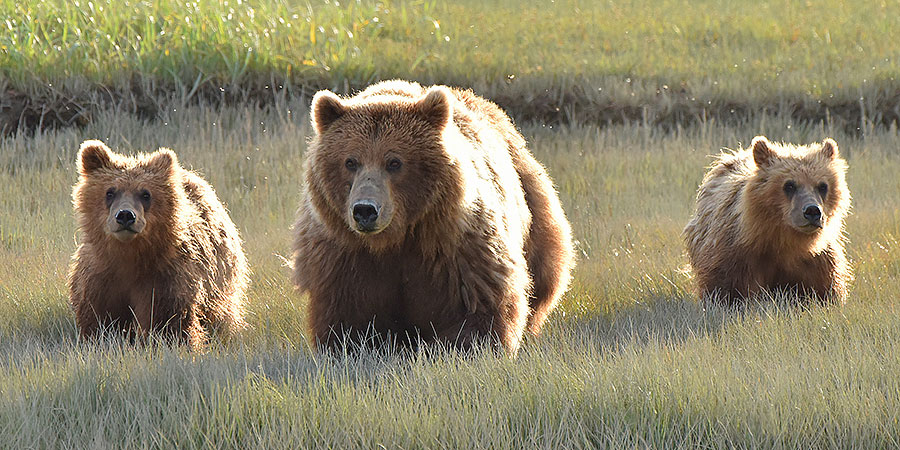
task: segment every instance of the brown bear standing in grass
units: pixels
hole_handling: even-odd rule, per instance
[[[237,230],[210,185],[197,175],[181,167],[172,151],[165,149],[133,158],[113,153],[101,141],[86,141],[81,146],[77,159],[80,178],[73,191],[74,206],[83,242],[74,253],[68,277],[71,303],[82,335],[88,337],[107,324],[143,337],[152,329],[186,343],[196,350],[203,346],[208,331],[216,330],[227,336],[243,327],[243,301],[248,282],[248,268]]]
[[[311,143],[306,162],[305,198],[300,208],[293,256],[294,283],[310,296],[308,316],[312,336],[318,344],[331,348],[346,339],[357,344],[371,331],[378,337],[390,335],[402,341],[409,339],[438,340],[464,349],[480,338],[492,338],[513,355],[518,349],[526,325],[535,336],[567,287],[574,262],[570,228],[548,174],[525,147],[525,141],[502,110],[474,93],[438,86],[425,89],[416,83],[393,81],[376,84],[347,100],[321,90],[312,101],[312,121],[316,134]]]
[[[683,231],[693,271],[701,295],[731,304],[765,289],[798,288],[801,292],[814,293],[822,300],[844,302],[851,273],[844,251],[843,221],[850,207],[850,195],[845,180],[847,164],[839,155],[837,144],[829,138],[819,145],[799,146],[773,144],[761,136],[754,139],[750,148],[731,154],[722,154],[704,179],[697,195],[697,212]]]

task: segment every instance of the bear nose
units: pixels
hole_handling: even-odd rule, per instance
[[[811,222],[818,223],[821,219],[821,210],[818,205],[808,205],[804,208],[803,213],[804,217]]]
[[[116,222],[124,227],[129,227],[135,223],[136,217],[133,211],[127,209],[118,211],[115,216]]]
[[[354,219],[362,230],[369,230],[373,229],[378,216],[377,208],[373,204],[366,202],[360,202],[353,205],[352,214]]]

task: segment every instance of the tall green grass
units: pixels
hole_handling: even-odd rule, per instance
[[[156,2],[96,0],[24,2],[0,1],[0,71],[3,91],[12,105],[22,102],[30,127],[57,122],[85,124],[94,104],[113,104],[145,114],[157,114],[171,104],[198,101],[273,102],[273,91],[285,89],[294,94],[308,94],[322,87],[347,92],[377,80],[397,77],[476,88],[508,107],[519,117],[568,122],[642,120],[669,125],[704,116],[745,119],[751,112],[783,110],[805,119],[845,118],[853,128],[868,119],[889,125],[898,119],[900,5],[895,2],[792,1],[739,2],[716,0],[613,1],[603,2],[575,0],[442,2],[415,0],[292,1],[288,0],[193,2],[167,0]],[[23,116],[15,107],[9,114]]]
[[[304,104],[284,99],[271,109],[193,107],[166,112],[159,121],[143,121],[110,110],[82,129],[21,133],[0,139],[0,399],[0,442],[11,447],[71,448],[350,447],[422,448],[623,447],[894,447],[900,443],[900,348],[900,320],[895,307],[900,280],[900,212],[896,209],[900,164],[896,129],[872,129],[863,137],[821,124],[797,124],[784,117],[763,116],[737,126],[710,122],[666,131],[638,124],[604,127],[524,126],[531,148],[553,175],[575,232],[580,260],[573,286],[540,338],[529,340],[515,361],[489,352],[465,356],[435,348],[412,354],[371,353],[330,357],[311,353],[304,335],[304,298],[292,292],[283,260],[290,246],[289,230],[299,198],[301,165],[309,129]],[[202,173],[216,189],[242,233],[253,271],[248,320],[252,327],[233,343],[197,355],[163,345],[133,347],[113,338],[97,342],[80,342],[67,302],[64,281],[66,266],[77,241],[70,201],[76,147],[85,138],[100,138],[119,151],[151,150],[163,144],[176,150],[182,163]],[[855,204],[848,220],[849,252],[857,277],[846,307],[794,309],[783,298],[737,313],[698,303],[691,297],[680,230],[691,214],[694,192],[713,154],[723,147],[736,148],[762,132],[771,139],[802,143],[835,137],[851,166],[848,180]]]

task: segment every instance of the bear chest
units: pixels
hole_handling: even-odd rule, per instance
[[[97,296],[97,302],[110,311],[117,311],[122,310],[122,314],[129,315],[133,310],[152,308],[157,311],[168,310],[173,301],[174,294],[171,290],[179,284],[168,277],[154,271],[133,269],[126,266],[118,266],[107,272],[100,275],[100,289]]]
[[[410,322],[419,327],[426,327],[437,319],[458,315],[463,309],[463,299],[465,288],[464,281],[460,279],[459,272],[451,265],[445,262],[426,261],[420,258],[411,258],[401,268],[402,287],[401,300],[405,315]]]
[[[759,285],[774,289],[785,288],[807,288],[823,283],[822,279],[827,279],[830,272],[830,267],[826,258],[820,256],[809,258],[787,259],[780,255],[766,255],[752,260],[757,274]]]

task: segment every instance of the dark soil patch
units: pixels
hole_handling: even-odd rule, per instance
[[[861,133],[866,126],[887,127],[900,123],[900,90],[874,88],[866,100],[843,98],[818,99],[807,95],[783,95],[774,99],[746,101],[697,98],[688,91],[668,92],[652,97],[633,97],[627,101],[599,100],[584,93],[594,86],[575,86],[563,91],[559,89],[537,89],[532,92],[524,92],[511,88],[499,88],[492,92],[478,92],[505,108],[520,123],[607,125],[629,123],[642,123],[667,129],[713,120],[723,123],[739,123],[764,114],[786,116],[799,123],[826,123],[853,135]],[[307,102],[316,91],[327,86],[279,84],[275,82],[245,86],[223,86],[211,82],[178,96],[186,89],[135,80],[128,87],[118,88],[95,87],[92,91],[67,94],[56,91],[27,95],[11,88],[0,95],[0,130],[5,134],[55,128],[87,125],[98,111],[111,108],[147,119],[156,118],[166,108],[198,104],[217,106],[240,105],[263,107],[275,104],[280,99],[299,98]],[[345,83],[340,89],[330,88],[341,94],[352,93],[364,87]]]

